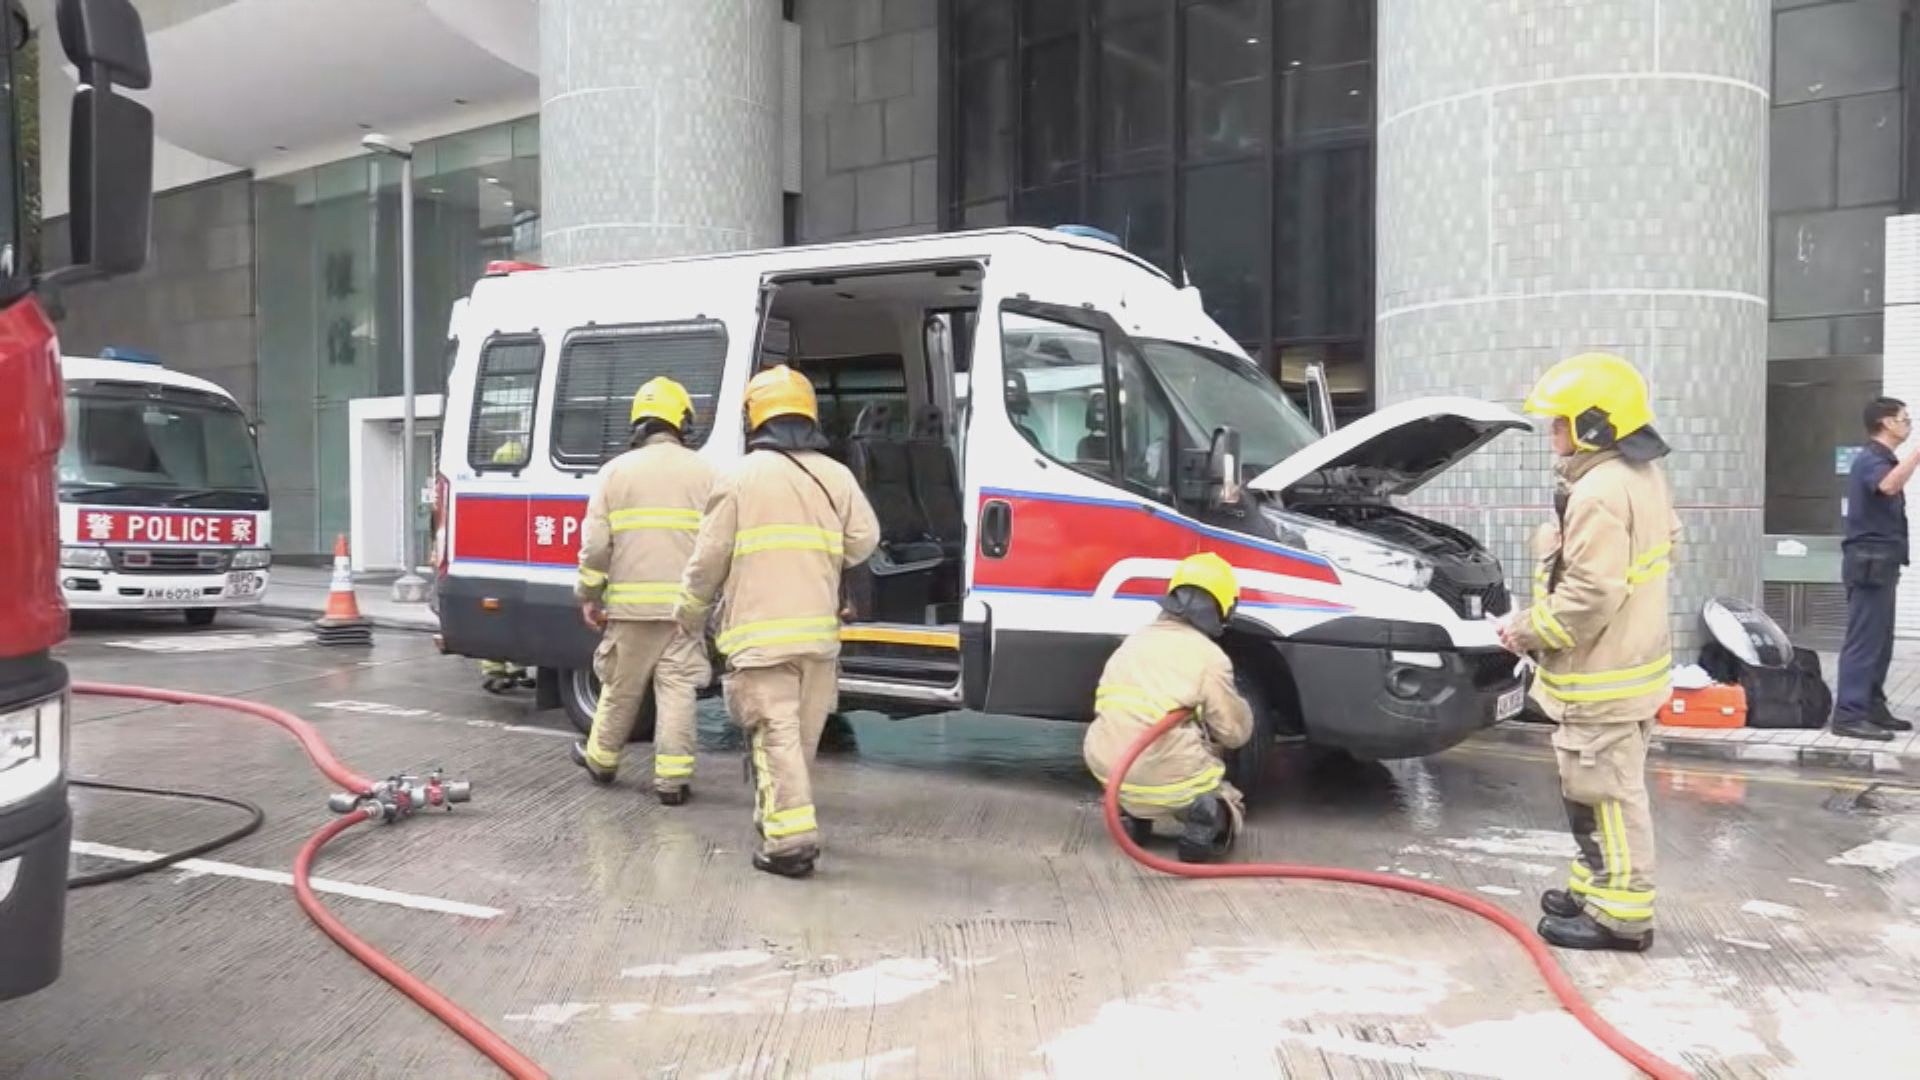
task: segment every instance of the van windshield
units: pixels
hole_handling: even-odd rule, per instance
[[[221,397],[196,391],[142,387],[86,389],[71,385],[66,399],[66,438],[57,463],[61,497],[67,501],[111,504],[189,506],[223,509],[266,509],[266,491],[253,437],[243,412]]]
[[[1160,340],[1142,339],[1136,343],[1185,418],[1206,437],[1221,426],[1230,426],[1239,432],[1247,475],[1257,475],[1319,439],[1319,433],[1276,383],[1252,365],[1236,357],[1195,346]]]

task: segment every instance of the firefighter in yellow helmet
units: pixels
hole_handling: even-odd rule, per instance
[[[483,681],[483,689],[490,693],[505,694],[515,689],[532,687],[535,683],[525,668],[513,661],[493,659],[479,662]],[[495,466],[516,467],[523,465],[526,453],[525,445],[519,438],[510,438],[495,449],[490,460]],[[445,543],[444,538],[439,538],[438,542]]]
[[[1643,951],[1653,944],[1655,843],[1644,772],[1656,712],[1670,695],[1669,575],[1679,528],[1662,459],[1669,447],[1654,430],[1646,383],[1631,364],[1617,356],[1585,353],[1557,363],[1542,377],[1524,404],[1528,412],[1549,418],[1557,466],[1556,520],[1537,537],[1533,602],[1502,625],[1502,640],[1511,649],[1538,661],[1532,697],[1558,727],[1553,738],[1565,804],[1578,851],[1567,887],[1544,892],[1539,934],[1550,943],[1563,948]]]
[[[1217,643],[1233,613],[1240,593],[1231,566],[1216,553],[1190,555],[1175,570],[1155,621],[1131,634],[1106,663],[1096,692],[1094,721],[1084,739],[1083,758],[1104,786],[1123,751],[1170,711],[1191,710],[1191,720],[1170,730],[1137,759],[1119,792],[1124,824],[1137,842],[1145,843],[1156,821],[1174,821],[1181,827],[1178,856],[1186,862],[1210,862],[1225,855],[1240,831],[1243,797],[1226,779],[1223,752],[1245,745],[1254,729],[1250,706],[1237,690],[1231,660]]]
[[[698,634],[719,599],[718,649],[726,658],[725,693],[734,721],[747,732],[756,790],[754,819],[762,840],[752,862],[761,870],[794,878],[812,873],[821,845],[808,771],[829,713],[836,704],[841,572],[868,559],[877,546],[879,530],[873,509],[847,469],[824,454],[815,393],[806,377],[783,365],[758,373],[747,385],[745,403],[748,453],[714,489],[686,575],[679,617],[686,632]]]
[[[572,748],[572,757],[597,783],[611,783],[651,683],[656,707],[653,787],[661,803],[675,806],[688,800],[695,763],[697,693],[712,677],[701,632],[684,633],[674,618],[684,571],[715,481],[713,468],[685,443],[694,421],[693,403],[685,388],[672,379],[658,376],[639,388],[631,406],[632,447],[599,470],[586,515],[575,594],[586,622],[604,633],[593,662],[602,687],[590,736]]]

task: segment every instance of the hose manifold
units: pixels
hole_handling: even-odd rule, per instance
[[[339,792],[329,797],[329,808],[340,815],[362,810],[371,821],[390,824],[426,808],[439,807],[451,811],[453,804],[472,801],[472,784],[465,780],[448,780],[438,768],[424,775],[402,774],[377,782],[365,793]]]

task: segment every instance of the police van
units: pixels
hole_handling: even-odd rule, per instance
[[[742,391],[756,370],[782,362],[809,376],[819,397],[823,430],[873,502],[884,534],[878,555],[848,575],[840,704],[901,717],[961,710],[1087,721],[1100,668],[1124,635],[1153,618],[1175,564],[1195,551],[1215,551],[1235,565],[1243,597],[1224,642],[1261,726],[1236,770],[1247,774],[1276,737],[1295,734],[1372,759],[1430,755],[1521,709],[1524,693],[1490,620],[1511,606],[1500,565],[1473,537],[1392,504],[1523,419],[1499,405],[1457,398],[1401,402],[1335,432],[1323,431],[1204,313],[1198,293],[1088,230],[1000,229],[573,269],[498,267],[456,309],[437,493],[437,598],[448,652],[537,666],[577,726],[589,726],[598,688],[589,666],[594,643],[571,596],[583,517],[597,468],[627,448],[629,398],[650,377],[669,375],[687,386],[698,412],[690,443],[721,468],[743,453]]]
[[[213,382],[164,368],[157,359],[133,352],[109,350],[104,358],[66,357],[61,363],[65,394],[65,434],[57,469],[61,548],[59,571],[63,600],[72,610],[179,610],[191,626],[211,625],[221,609],[260,605],[270,582],[270,503],[252,426],[234,398]]]

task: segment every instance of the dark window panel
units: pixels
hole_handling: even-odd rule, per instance
[[[1093,223],[1118,237],[1127,250],[1165,269],[1170,269],[1170,208],[1167,203],[1165,182],[1159,173],[1103,178],[1095,183]]]
[[[1186,155],[1194,159],[1233,157],[1260,152],[1269,142],[1268,96],[1265,72],[1271,44],[1268,0],[1215,0],[1186,7]]]
[[[1280,92],[1280,111],[1278,138],[1285,144],[1298,144],[1331,135],[1365,135],[1372,126],[1374,71],[1370,61],[1354,61],[1336,65],[1288,67],[1279,70]]]
[[[1056,225],[1083,222],[1085,217],[1080,208],[1078,184],[1068,183],[1047,188],[1023,190],[1018,195],[1010,224],[1039,226],[1050,228]]]
[[[1784,12],[1775,17],[1774,103],[1782,105],[1899,88],[1901,73],[1901,0],[1858,0]]]
[[[1883,326],[1884,322],[1884,313],[1871,314],[1834,319],[1834,353],[1838,356],[1878,356],[1884,352]]]
[[[1076,35],[1079,29],[1083,0],[1043,0],[1021,3],[1023,39],[1029,41],[1037,41],[1055,37]]]
[[[958,56],[969,57],[1006,48],[1010,40],[1013,7],[1011,0],[953,0],[955,29]]]
[[[1276,162],[1276,266],[1274,334],[1281,338],[1357,336],[1364,334],[1372,310],[1369,280],[1372,249],[1373,176],[1370,148],[1361,146],[1283,155]]]
[[[1834,103],[1815,102],[1772,110],[1770,144],[1770,207],[1775,212],[1826,209],[1835,205],[1835,152],[1837,128]]]
[[[1902,94],[1895,92],[1848,99],[1837,103],[1839,118],[1837,201],[1843,207],[1895,202],[1900,196],[1902,136]]]
[[[1895,211],[1890,206],[1775,216],[1772,225],[1772,315],[1781,318],[1873,313],[1883,308],[1884,219]]]
[[[1021,178],[1022,186],[1043,186],[1076,178],[1080,171],[1082,106],[1081,102],[1080,45],[1077,39],[1066,39],[1024,50],[1021,120],[1025,128],[1022,139]]]
[[[1155,18],[1121,21],[1103,20],[1099,28],[1099,73],[1101,110],[1098,123],[1099,151],[1102,168],[1114,171],[1150,166],[1164,161],[1169,154],[1171,133],[1167,90],[1171,67],[1171,48],[1163,19]]]
[[[1373,22],[1375,4],[1350,0],[1280,0],[1279,20],[1280,34],[1276,52],[1279,68],[1333,66],[1356,61],[1371,61],[1374,49]]]
[[[1809,319],[1775,320],[1769,324],[1768,347],[1769,360],[1797,360],[1832,355],[1832,319]]]
[[[1105,22],[1114,22],[1126,20],[1147,18],[1162,20],[1174,0],[1095,0],[1095,11],[1098,18]]]
[[[966,229],[987,228],[1008,225],[1009,219],[1006,199],[1002,199],[963,208],[960,214],[960,226]]]
[[[1308,408],[1306,373],[1308,365],[1317,362],[1325,368],[1336,419],[1342,425],[1365,414],[1370,405],[1370,371],[1364,341],[1354,340],[1298,344],[1279,342],[1274,351],[1275,360],[1273,371],[1276,379],[1304,411]]]
[[[1184,211],[1186,227],[1182,257],[1193,284],[1199,287],[1207,312],[1238,340],[1254,340],[1261,336],[1267,249],[1262,207],[1266,192],[1266,165],[1261,161],[1189,169],[1185,176]]]
[[[1009,60],[1003,55],[985,60],[969,62],[959,68],[955,97],[958,116],[960,193],[962,200],[971,201],[1002,194],[1006,191],[1008,145],[1011,125],[1010,103],[1008,99]]]
[[[1839,508],[1847,479],[1835,471],[1835,452],[1842,447],[1855,447],[1866,441],[1860,418],[1863,405],[1882,390],[1882,361],[1877,357],[1774,362],[1769,364],[1766,409],[1766,472],[1764,529],[1769,534],[1838,535],[1845,531]]]

